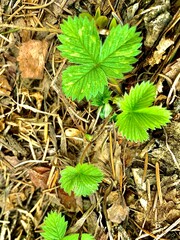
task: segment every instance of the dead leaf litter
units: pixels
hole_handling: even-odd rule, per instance
[[[40,235],[43,219],[51,210],[61,212],[68,218],[68,233],[83,232],[91,233],[97,240],[138,239],[169,239],[178,240],[180,236],[180,185],[179,170],[180,166],[179,143],[180,124],[179,101],[179,60],[178,56],[179,48],[179,27],[178,23],[180,19],[179,3],[175,1],[120,1],[116,0],[96,1],[92,0],[80,1],[61,1],[57,0],[49,1],[27,0],[29,1],[2,1],[0,8],[0,236],[0,240],[21,239],[43,239]],[[61,91],[61,73],[68,63],[62,57],[57,48],[58,43],[57,36],[61,31],[59,27],[61,22],[69,16],[78,15],[82,12],[88,12],[94,16],[95,10],[99,7],[102,14],[111,19],[114,15],[119,22],[136,25],[143,38],[142,51],[133,71],[125,76],[125,80],[122,84],[122,89],[128,90],[133,85],[144,80],[150,80],[157,85],[158,93],[156,101],[172,111],[171,123],[163,129],[150,132],[150,140],[142,144],[128,142],[119,135],[113,123],[97,118],[97,109],[84,102],[78,103],[66,98]],[[105,176],[96,193],[87,198],[75,197],[73,193],[69,196],[59,185],[62,169],[69,165],[74,166],[82,158],[100,167]],[[88,141],[85,136],[86,132],[95,138],[94,142]]]

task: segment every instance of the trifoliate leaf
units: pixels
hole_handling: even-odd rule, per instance
[[[54,212],[50,212],[47,217],[46,216],[42,227],[42,228],[44,232],[40,235],[43,236],[45,240],[60,240],[64,237],[67,227],[67,222],[65,220],[64,216],[61,215],[61,213]]]
[[[83,195],[81,196],[86,196],[90,195],[96,191],[98,187],[98,185],[101,181],[103,178],[103,174],[100,170],[100,169],[91,164],[83,163],[85,164],[79,164],[74,167],[68,166],[63,170],[61,172],[61,180],[60,178],[61,187],[64,189],[65,193],[66,191],[69,195],[73,190],[75,194],[77,196]]]
[[[107,79],[111,77],[118,78],[122,78],[123,74],[131,70],[132,68],[131,64],[136,62],[135,56],[140,52],[138,49],[142,43],[138,33],[135,32],[135,27],[128,27],[128,25],[122,26],[119,25],[111,30],[103,45],[98,34],[94,21],[87,18],[75,17],[73,20],[70,16],[67,21],[65,21],[61,24],[62,34],[58,36],[58,37],[62,44],[58,48],[61,52],[62,56],[68,58],[70,62],[77,64],[79,66],[70,66],[64,72],[62,76],[62,87],[65,94],[73,99],[80,100],[85,97],[88,101],[92,97],[94,97],[103,92],[104,88],[108,84]]]
[[[79,240],[79,235],[80,234],[72,234],[70,235],[69,235],[63,238],[62,240]],[[83,240],[95,240],[93,236],[89,234],[82,234],[81,238],[80,239]]]
[[[118,127],[118,129],[128,140],[137,142],[138,141],[142,142],[148,139],[148,135],[147,130],[150,129],[154,130],[155,128],[159,128],[167,124],[170,120],[171,113],[164,108],[157,106],[148,107],[154,102],[155,94],[155,87],[149,82],[143,83],[140,85],[136,85],[136,87],[131,90],[129,95],[126,94],[123,100],[120,101],[120,107],[123,112],[117,116],[117,120],[116,124]]]

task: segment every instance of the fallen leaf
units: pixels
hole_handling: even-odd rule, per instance
[[[69,128],[65,130],[65,136],[73,143],[77,146],[82,146],[83,142],[84,142],[83,137],[83,133],[79,130],[75,128]]]
[[[170,46],[174,44],[174,41],[169,38],[167,39],[164,37],[163,37],[156,48],[158,50],[154,51],[153,56],[148,60],[150,61],[148,61],[151,66],[154,66],[155,64],[159,64],[161,61],[162,60],[166,57],[165,52]]]
[[[11,165],[14,167],[20,163],[20,160],[16,157],[18,156],[12,156],[6,155],[8,156],[4,156],[5,160]]]
[[[124,206],[120,204],[119,200],[118,200],[114,202],[112,206],[108,209],[107,208],[108,217],[111,222],[119,224],[123,221],[124,221],[127,216],[129,213],[129,208]]]
[[[114,191],[110,193],[107,200],[108,205],[111,204],[113,205],[107,209],[108,217],[108,218],[111,222],[119,224],[123,221],[124,221],[126,217],[127,217],[129,213],[129,209],[126,205],[124,199],[118,194],[119,193]]]
[[[35,167],[33,168],[28,170],[29,176],[32,182],[36,188],[41,188],[43,190],[48,188],[47,185],[47,183],[50,171],[50,168],[44,167]]]
[[[77,206],[76,205],[76,201],[75,197],[73,193],[70,194],[72,195],[68,195],[62,188],[58,188],[58,196],[62,205],[66,208],[65,209],[69,211],[70,212],[72,211],[73,212],[75,211]]]
[[[42,94],[39,92],[35,92],[31,94],[30,95],[30,96],[35,98],[36,100],[37,109],[40,110],[42,105],[43,98],[44,98]]]
[[[21,73],[22,78],[38,79],[42,79],[43,78],[43,74],[45,62],[45,59],[47,54],[48,46],[48,42],[43,40],[44,41],[34,40],[30,40],[21,44],[19,51],[19,55],[17,59],[19,63],[19,66]]]
[[[163,73],[167,76],[172,80],[174,80],[177,76],[179,74],[180,64],[180,58],[177,59],[173,62],[167,65],[166,67],[163,71]],[[180,90],[180,86],[179,89],[177,90]]]

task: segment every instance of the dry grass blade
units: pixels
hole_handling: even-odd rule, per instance
[[[146,178],[148,165],[148,153],[146,153],[145,156],[144,169],[142,180],[142,182],[144,182]]]
[[[180,218],[177,219],[177,220],[164,230],[162,234],[158,235],[155,239],[155,240],[159,240],[166,234],[170,231],[174,229],[172,228],[174,228],[180,224]]]
[[[160,205],[162,205],[163,201],[161,187],[160,175],[159,164],[160,163],[156,162],[156,178],[157,192],[159,199]]]

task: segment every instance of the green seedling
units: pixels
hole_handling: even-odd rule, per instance
[[[101,116],[105,117],[110,113],[112,109],[109,103],[111,93],[108,93],[108,79],[123,79],[123,74],[132,70],[132,64],[136,62],[136,56],[141,52],[137,49],[141,46],[141,40],[140,33],[136,32],[136,28],[127,26],[129,25],[113,27],[103,44],[100,38],[94,21],[87,18],[69,17],[61,26],[62,34],[58,37],[62,44],[58,48],[61,52],[62,56],[68,58],[70,62],[75,64],[63,71],[62,78],[62,88],[66,96],[81,101],[84,97],[88,100],[92,100],[92,104],[101,108]],[[123,112],[117,116],[117,125],[119,130],[128,140],[137,142],[138,141],[142,142],[148,139],[147,130],[158,128],[165,125],[170,121],[170,113],[168,110],[155,106],[151,106],[155,98],[156,87],[149,82],[145,83],[145,82],[132,89],[129,95],[125,94],[124,99],[117,102]]]
[[[106,39],[103,43],[99,36],[94,20],[80,17],[70,17],[65,21],[61,25],[62,34],[58,36],[61,44],[58,48],[61,52],[62,56],[66,58],[73,64],[63,71],[62,76],[62,89],[66,96],[79,101],[83,99],[91,100],[92,104],[99,107],[100,111],[100,115],[103,119],[108,116],[112,110],[111,102],[115,103],[120,108],[121,113],[116,115],[116,125],[120,133],[130,141],[141,142],[148,140],[148,129],[155,129],[165,125],[170,121],[171,115],[167,109],[157,106],[152,106],[154,100],[156,95],[156,89],[154,85],[148,81],[137,85],[131,89],[129,94],[125,93],[124,97],[116,96],[112,97],[111,92],[108,88],[108,80],[116,82],[116,79],[122,79],[124,74],[132,70],[132,64],[137,61],[135,57],[140,53],[139,48],[141,45],[141,40],[140,33],[136,32],[136,28],[126,25],[113,27]],[[61,171],[61,177],[60,182],[63,189],[70,195],[73,190],[76,196],[88,196],[95,192],[103,178],[102,172],[96,167],[91,164],[79,164],[74,167],[70,166]]]
[[[94,106],[99,107],[100,117],[103,119],[107,117],[108,117],[112,110],[113,109],[109,101],[111,100],[111,93],[107,87],[105,87],[104,92],[99,94],[97,95],[99,96],[97,96],[91,100],[91,104]]]
[[[46,216],[42,226],[43,233],[42,231],[41,236],[46,240],[80,240],[78,239],[85,240],[94,240],[93,236],[92,235],[83,233],[80,238],[79,234],[73,234],[65,236],[67,229],[67,224],[68,224],[64,217],[61,213],[54,212],[50,212],[47,217]]]
[[[68,166],[63,170],[61,172],[61,176],[60,180],[61,186],[64,190],[66,193],[70,194],[72,190],[76,196],[88,196],[92,194],[97,190],[98,186],[98,184],[102,181],[103,177],[103,174],[100,169],[95,166],[91,164],[83,163],[84,164],[79,164],[74,167],[70,166]]]

